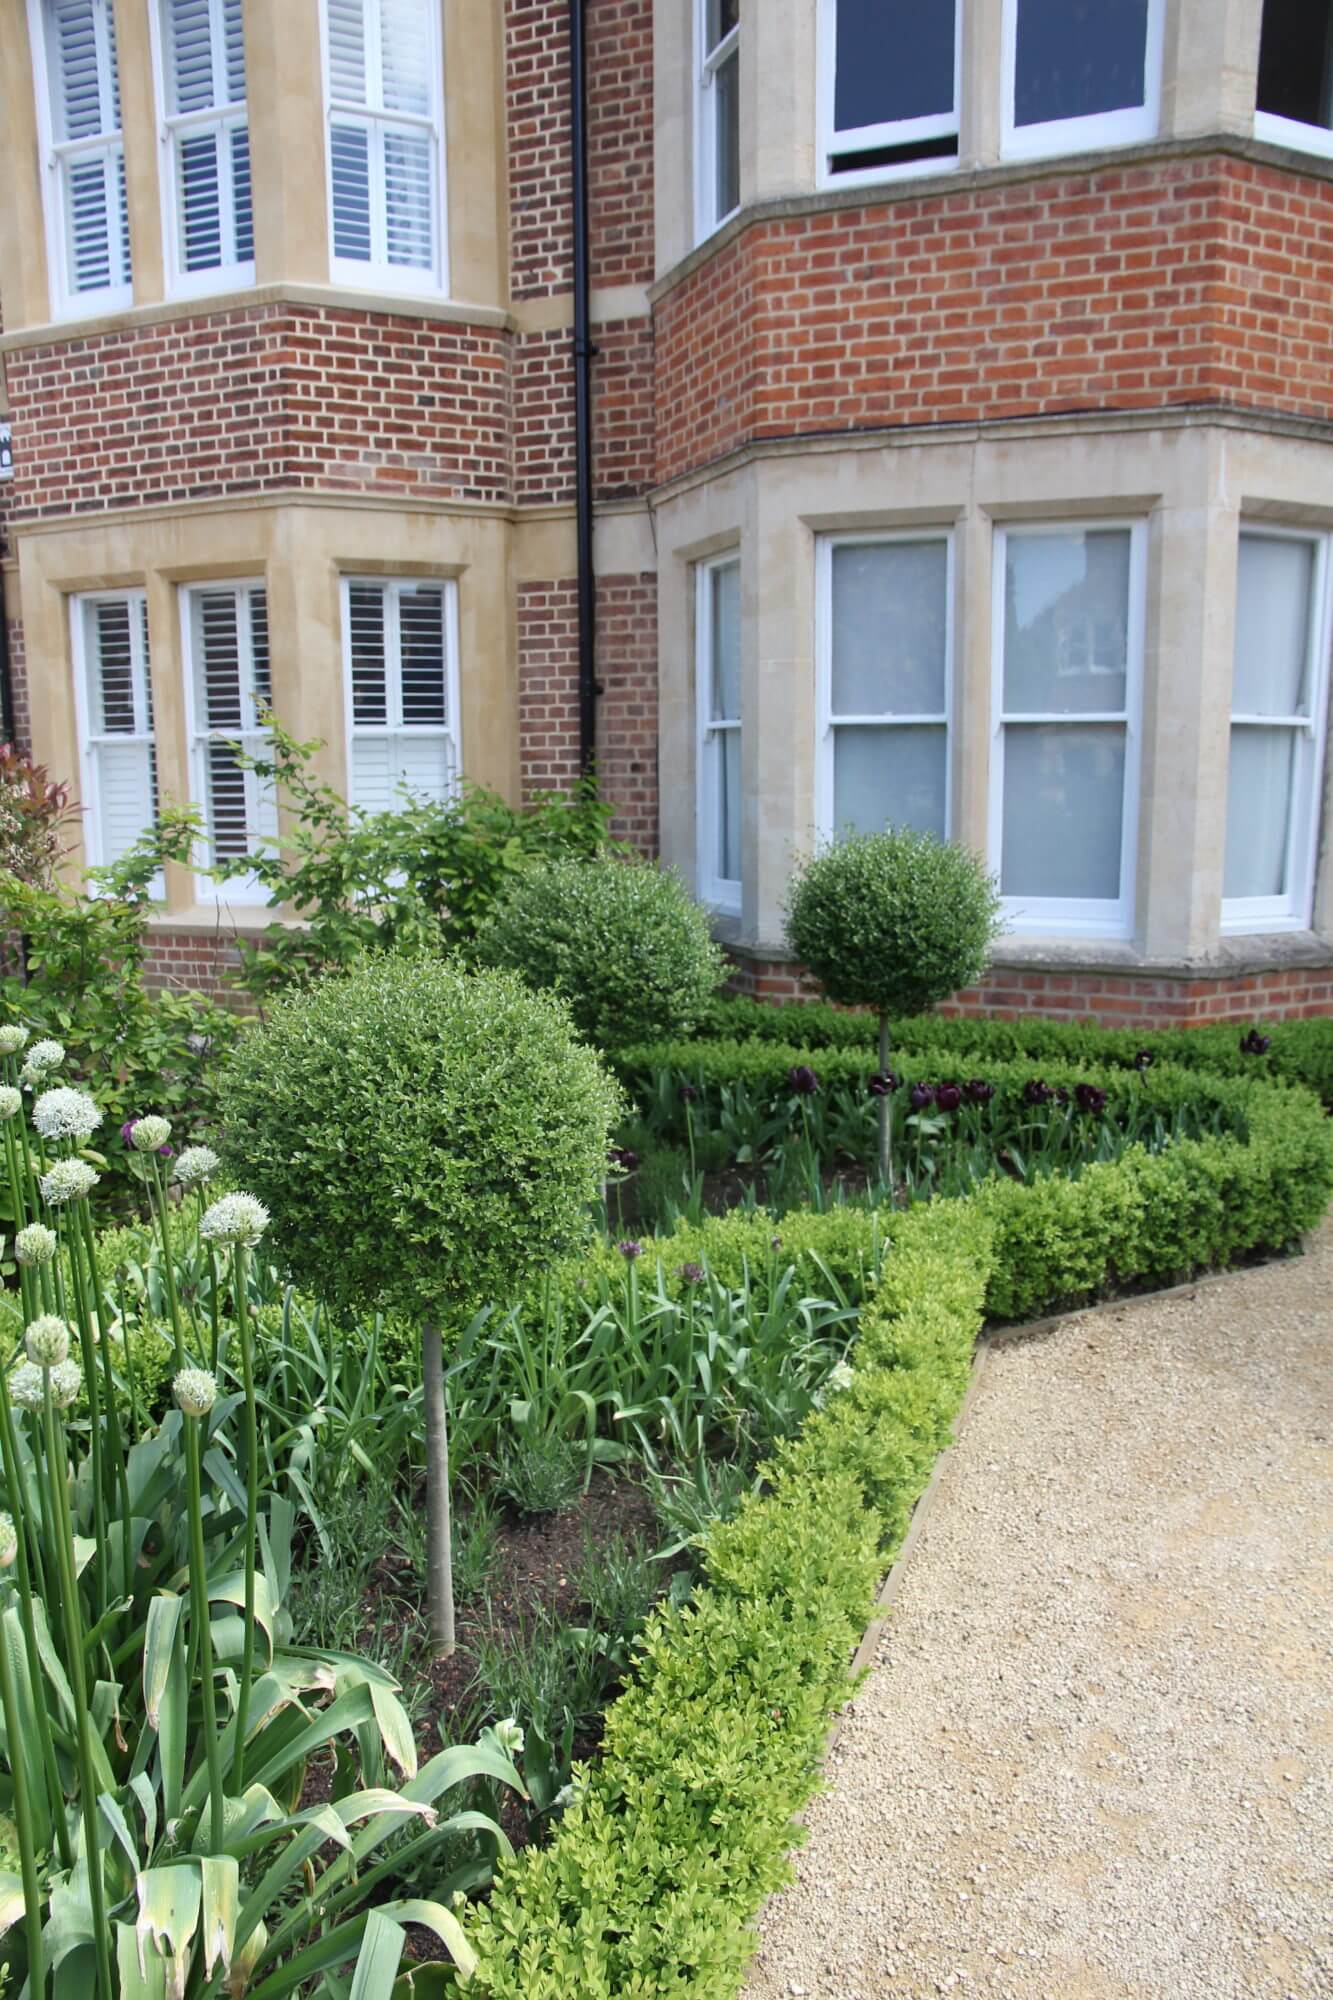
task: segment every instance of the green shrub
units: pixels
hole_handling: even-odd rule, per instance
[[[538,1517],[556,1514],[573,1503],[583,1487],[584,1452],[573,1442],[552,1433],[539,1433],[529,1437],[521,1437],[502,1452],[496,1478],[497,1489],[523,1516]]]
[[[515,970],[535,989],[554,992],[567,1001],[578,1029],[597,1045],[608,1047],[653,1034],[687,1032],[723,976],[724,959],[711,938],[708,919],[675,875],[643,862],[607,860],[591,864],[567,860],[538,863],[516,882],[479,933],[475,949],[481,963]]]

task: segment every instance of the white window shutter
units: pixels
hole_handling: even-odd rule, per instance
[[[248,263],[253,260],[253,226],[241,0],[163,0],[163,42],[177,212],[177,262],[184,275]]]
[[[46,44],[54,158],[64,237],[64,285],[71,295],[126,288],[131,278],[127,192],[120,134],[120,108],[114,18],[110,0],[45,0]]]
[[[325,0],[330,104],[329,148],[335,258],[389,272],[422,271],[438,275],[440,228],[437,182],[442,114],[433,10],[438,0]]]
[[[83,646],[86,677],[84,711],[91,797],[88,802],[96,818],[90,830],[90,850],[101,866],[120,858],[157,819],[158,797],[149,668],[146,598],[133,594],[83,601]]]
[[[403,788],[430,800],[450,797],[458,779],[457,732],[453,710],[451,645],[447,587],[437,583],[355,580],[345,587],[345,632],[350,700],[349,792],[351,805],[368,814],[401,806]]]
[[[228,859],[250,854],[258,844],[277,835],[277,809],[271,786],[263,785],[238,762],[237,744],[250,756],[263,749],[267,732],[260,718],[271,697],[266,600],[264,590],[253,585],[195,589],[191,601],[197,733],[200,741],[206,822],[214,853]]]

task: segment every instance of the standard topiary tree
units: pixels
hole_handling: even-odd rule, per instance
[[[800,864],[789,888],[785,933],[791,949],[837,1003],[875,1008],[879,1015],[879,1059],[881,1074],[888,1073],[891,1015],[925,1012],[957,988],[973,983],[985,970],[1000,926],[996,883],[973,853],[928,834],[900,826],[880,833],[850,835]],[[882,1182],[891,1187],[891,1095],[886,1091],[879,1096],[879,1169]]]
[[[473,973],[427,958],[385,957],[276,1003],[267,1022],[245,1036],[222,1078],[220,1100],[227,1156],[272,1214],[271,1242],[298,1281],[339,1309],[397,1309],[421,1324],[427,1429],[429,1589],[433,1642],[442,1654],[454,1645],[442,1328],[511,1291],[585,1234],[606,1167],[609,1131],[620,1109],[619,1089],[575,1033],[559,1001],[529,992],[512,973]]]
[[[708,917],[674,874],[644,862],[606,858],[592,862],[562,858],[533,865],[511,888],[479,932],[475,951],[481,964],[516,970],[533,989],[555,992],[567,1001],[577,1027],[590,1040],[602,1047],[688,1032],[725,975],[725,961],[711,937]]]

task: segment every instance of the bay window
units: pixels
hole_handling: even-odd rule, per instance
[[[1017,930],[1126,937],[1132,934],[1139,719],[1144,619],[1144,526],[1126,525],[1008,527],[996,534],[992,654],[993,716],[990,847],[1006,912]]]
[[[1222,920],[1225,931],[1257,931],[1304,928],[1309,924],[1318,821],[1330,639],[1328,600],[1329,538],[1270,529],[1246,528],[1239,541]]]
[[[443,88],[439,0],[323,0],[333,274],[344,281],[401,290],[443,290],[447,283],[444,215]]]
[[[1007,157],[1029,157],[1143,141],[1157,135],[1163,36],[1163,0],[1003,0],[1003,148]]]
[[[132,302],[130,239],[113,0],[31,0],[30,16],[38,75],[37,101],[47,164],[46,196],[54,311],[63,314],[114,311]]]
[[[76,700],[82,763],[85,853],[89,866],[105,866],[121,858],[158,819],[158,791],[150,672],[146,597],[141,589],[75,597],[71,604]]]
[[[697,45],[696,160],[697,235],[703,239],[739,207],[740,198],[739,177],[739,0],[695,0]]]
[[[936,170],[957,160],[959,138],[959,64],[962,0],[821,0],[821,168],[824,176],[890,174]]]
[[[695,642],[698,709],[698,872],[700,901],[726,913],[739,914],[742,894],[742,773],[740,561],[732,555],[698,566],[696,574]]]
[[[1328,0],[1264,0],[1258,71],[1255,128],[1257,136],[1333,157],[1333,7]]]
[[[456,790],[460,773],[458,718],[456,587],[452,582],[344,578],[343,621],[349,739],[348,744],[348,801],[363,812],[385,811],[401,805],[404,791],[428,800],[448,799]]]
[[[816,824],[821,837],[904,826],[946,837],[949,829],[949,771],[953,628],[952,537],[944,532],[914,531],[899,535],[822,539],[817,553],[817,653],[818,725],[816,780]]]
[[[191,759],[191,796],[202,806],[208,851],[219,859],[231,860],[253,855],[277,837],[277,804],[272,785],[242,764],[236,751],[251,757],[264,754],[268,740],[266,713],[272,701],[266,592],[261,583],[193,585],[184,592],[187,713]],[[216,887],[231,900],[265,900],[261,885],[241,876]]]
[[[225,272],[237,283],[253,278],[253,225],[242,0],[161,0],[160,37],[170,267],[176,292],[198,292],[217,285],[216,273]]]

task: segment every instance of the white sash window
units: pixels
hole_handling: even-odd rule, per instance
[[[698,875],[700,901],[729,914],[740,914],[742,891],[742,750],[740,560],[732,555],[698,567],[696,597],[696,682],[698,698]]]
[[[884,178],[946,169],[956,164],[959,144],[959,85],[962,0],[821,0],[819,63],[822,178]]]
[[[41,76],[37,94],[47,168],[47,213],[55,310],[65,315],[115,310],[132,302],[130,242],[114,19],[111,0],[32,0],[33,41]]]
[[[696,220],[698,237],[701,241],[739,207],[740,0],[695,0],[698,53],[696,71]]]
[[[216,288],[219,271],[240,284],[253,279],[253,216],[241,0],[160,0],[161,54],[170,243],[175,289],[182,294]]]
[[[191,586],[183,595],[193,796],[202,806],[209,855],[230,859],[251,855],[277,838],[277,808],[273,788],[238,762],[236,746],[251,756],[265,752],[269,734],[263,717],[271,702],[267,607],[264,586],[254,583]],[[263,900],[264,890],[250,879],[242,878],[218,884],[215,892],[232,900]]]
[[[1160,114],[1164,0],[1003,0],[1003,150],[1005,157],[1034,157],[1145,141],[1156,136]]]
[[[349,802],[364,813],[400,808],[404,791],[428,800],[447,799],[456,791],[460,774],[458,718],[456,588],[452,582],[344,578],[343,612],[349,742],[348,746]]]
[[[76,597],[71,604],[77,703],[82,755],[85,853],[90,866],[105,866],[121,858],[157,820],[159,804],[154,736],[146,598],[141,590]],[[161,894],[160,880],[153,892]]]
[[[445,289],[443,125],[440,0],[325,0],[324,15],[333,275],[351,283],[415,291]]]

